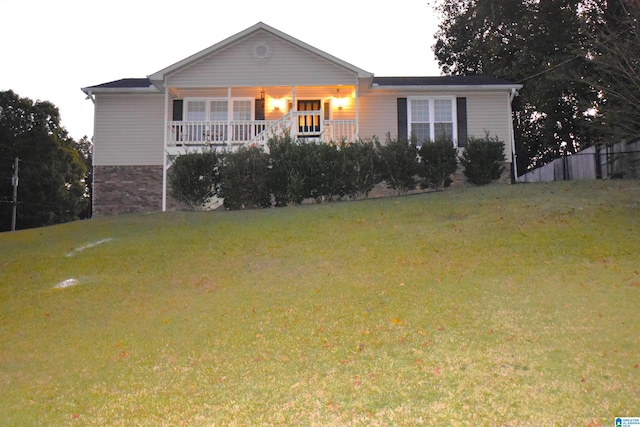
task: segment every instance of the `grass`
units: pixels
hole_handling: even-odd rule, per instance
[[[532,425],[612,425],[615,416],[640,416],[640,184],[636,181],[595,181],[478,188],[387,199],[255,211],[134,215],[99,219],[0,235],[0,425],[50,425],[194,426],[227,425]]]

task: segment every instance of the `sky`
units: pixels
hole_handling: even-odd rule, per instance
[[[0,91],[12,90],[21,97],[52,102],[60,109],[61,123],[74,139],[93,136],[93,105],[80,88],[120,79],[145,77],[261,22],[349,63],[379,76],[431,76],[441,74],[432,50],[439,20],[430,5],[434,0],[396,0],[390,1],[330,0],[305,2],[300,0],[260,1],[251,0],[205,1],[182,0],[173,2],[138,0],[29,0],[0,0],[3,34],[0,44]]]

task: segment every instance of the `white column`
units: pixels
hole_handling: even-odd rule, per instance
[[[291,112],[292,110],[291,119],[291,125],[290,129],[291,137],[293,138],[297,138],[298,128],[298,123],[297,121],[299,120],[295,112],[297,112],[296,95],[296,87],[292,85],[292,105]]]
[[[359,137],[359,98],[358,85],[356,82],[355,89],[355,108],[356,122],[355,135],[356,141]]]
[[[231,94],[231,89],[230,85],[227,89],[227,90],[228,112],[226,137],[226,142],[230,144],[231,142],[231,123],[233,111],[232,107]]]
[[[167,149],[168,127],[167,121],[168,119],[168,108],[169,96],[168,89],[169,88],[165,87],[164,126],[163,163],[162,191],[162,211],[165,212],[167,203]]]

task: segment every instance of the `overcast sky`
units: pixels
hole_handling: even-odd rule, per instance
[[[0,90],[12,90],[22,97],[51,101],[59,108],[63,125],[74,139],[93,135],[93,104],[85,98],[81,88],[124,78],[145,77],[244,30],[260,21],[289,35],[378,76],[427,76],[440,74],[432,49],[438,20],[427,0],[398,0],[378,2],[353,0],[296,1],[214,0],[204,1],[92,0],[0,0],[0,15],[2,19],[2,33],[0,69]]]

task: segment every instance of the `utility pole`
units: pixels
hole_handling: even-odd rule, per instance
[[[15,231],[16,227],[17,207],[17,199],[18,177],[18,172],[19,158],[16,156],[13,169],[14,171],[12,178],[13,191],[12,208],[12,216],[11,231]]]

